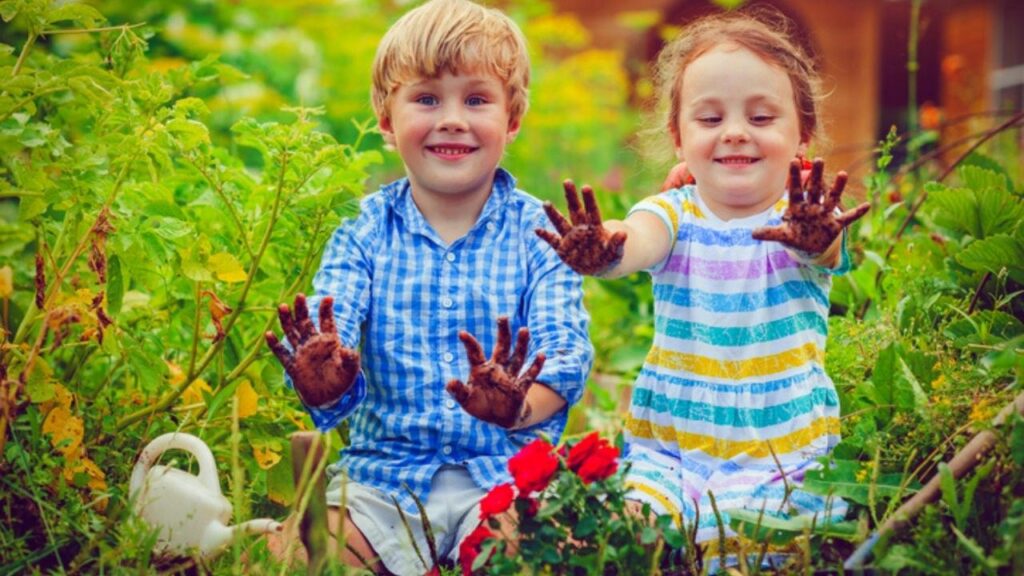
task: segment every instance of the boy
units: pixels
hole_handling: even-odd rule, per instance
[[[515,137],[527,106],[528,58],[522,33],[504,14],[463,0],[433,0],[404,15],[382,38],[373,67],[372,101],[382,135],[402,156],[407,176],[364,199],[360,216],[341,225],[326,248],[309,305],[320,310],[320,332],[312,325],[303,296],[296,297],[294,316],[282,305],[281,322],[294,354],[268,332],[267,339],[319,429],[328,430],[351,414],[351,444],[329,470],[328,499],[332,534],[341,529],[351,550],[340,551],[346,564],[375,566],[377,558],[389,572],[420,575],[431,568],[423,524],[410,491],[425,504],[441,557],[457,561],[459,542],[479,525],[477,504],[492,486],[508,481],[506,461],[539,431],[557,438],[565,424],[568,407],[579,399],[592,360],[579,279],[533,231],[548,222],[540,202],[515,188],[513,176],[498,167],[507,143]],[[401,505],[415,534],[415,551],[391,497]],[[347,477],[347,513],[343,519],[339,511],[343,479]],[[474,336],[495,353],[489,361]],[[510,358],[514,327],[521,328]],[[285,541],[277,540],[270,547],[280,552]]]

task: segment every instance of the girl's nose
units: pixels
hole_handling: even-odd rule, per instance
[[[744,125],[739,122],[731,122],[724,126],[722,133],[722,140],[726,143],[741,143],[749,140],[749,135]]]

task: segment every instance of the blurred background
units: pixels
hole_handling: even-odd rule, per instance
[[[826,82],[825,139],[818,147],[833,169],[848,169],[855,184],[871,167],[872,150],[894,124],[900,134],[923,132],[912,145],[919,150],[941,141],[948,143],[974,136],[1024,103],[1024,2],[1017,0],[775,0],[753,4],[773,6],[792,20],[803,44],[814,55]],[[666,39],[673,37],[680,25],[709,12],[750,4],[739,0],[641,0],[601,2],[586,0],[497,0],[490,3],[515,17],[529,38],[534,70],[530,107],[520,139],[509,148],[506,165],[520,178],[521,187],[541,197],[558,196],[560,179],[571,176],[611,191],[625,190],[641,194],[654,190],[668,166],[656,158],[642,157],[636,135],[640,128],[660,125],[660,120],[644,116],[652,105],[649,66]],[[218,91],[211,107],[225,127],[245,115],[273,116],[285,102],[324,107],[326,127],[341,141],[352,141],[356,133],[351,122],[373,119],[368,99],[370,64],[379,38],[391,23],[417,2],[396,0],[190,1],[163,2],[114,0],[101,6],[111,22],[145,22],[156,34],[149,39],[152,65],[170,68],[215,54],[248,76]],[[402,174],[395,154],[373,178],[377,184]],[[896,150],[897,164],[905,151]]]

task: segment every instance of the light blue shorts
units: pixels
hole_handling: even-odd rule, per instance
[[[421,576],[432,568],[433,564],[420,513],[403,512],[413,535],[412,541],[393,500],[384,492],[368,486],[349,481],[346,490],[347,510],[353,522],[376,552],[387,569],[398,576]],[[458,562],[458,544],[479,525],[479,503],[486,494],[485,490],[476,485],[465,468],[461,466],[445,465],[433,476],[430,494],[424,503],[439,558]],[[327,503],[331,506],[341,507],[343,474],[334,474],[327,487]]]

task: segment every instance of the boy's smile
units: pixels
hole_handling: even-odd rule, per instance
[[[711,49],[691,62],[683,73],[676,150],[696,179],[700,197],[717,216],[724,219],[751,216],[773,205],[783,194],[790,162],[804,145],[800,140],[800,126],[791,82],[786,73],[751,51],[733,44],[722,44]]]
[[[465,202],[482,207],[491,190],[494,172],[504,152],[505,146],[518,131],[519,121],[510,119],[507,91],[503,83],[492,75],[475,73],[453,74],[446,71],[436,78],[414,80],[397,88],[389,108],[390,118],[381,118],[380,127],[386,140],[397,148],[406,167],[414,198],[426,216],[437,205],[450,205]]]

